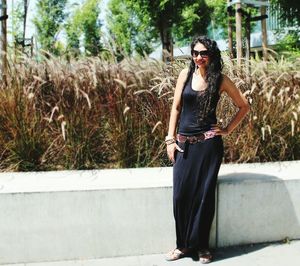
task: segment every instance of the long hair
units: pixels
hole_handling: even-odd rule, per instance
[[[199,91],[197,98],[200,106],[201,106],[199,116],[200,122],[206,114],[210,111],[210,108],[213,98],[218,96],[219,87],[221,82],[222,74],[221,72],[223,68],[223,61],[221,57],[221,53],[215,41],[210,39],[205,36],[198,36],[192,41],[191,46],[191,54],[197,42],[203,44],[209,52],[209,63],[207,67],[206,72],[205,80],[208,85],[204,93]],[[196,70],[196,66],[192,58],[189,67],[187,78],[184,84],[184,88],[191,77]]]

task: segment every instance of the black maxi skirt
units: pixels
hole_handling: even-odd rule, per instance
[[[175,158],[175,162],[173,166],[173,207],[176,229],[176,239],[177,248],[189,248],[197,250],[209,248],[209,234],[215,211],[215,190],[217,182],[217,178],[224,152],[223,147],[223,141],[221,136],[214,136],[216,137],[195,144],[183,143],[176,143],[185,151],[184,153],[176,151]]]

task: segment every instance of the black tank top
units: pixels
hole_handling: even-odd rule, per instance
[[[179,124],[178,133],[185,135],[195,135],[206,131],[211,129],[211,125],[217,123],[216,114],[216,108],[220,97],[219,92],[219,88],[212,96],[211,102],[205,115],[201,121],[199,119],[199,114],[201,110],[203,111],[204,106],[199,104],[199,100],[197,99],[198,91],[193,90],[191,85],[192,83],[193,73],[183,89],[182,96],[182,111],[181,111]],[[200,97],[207,97],[208,90],[200,92]]]

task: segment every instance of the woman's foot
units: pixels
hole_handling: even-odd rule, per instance
[[[206,249],[198,251],[199,261],[204,264],[210,263],[212,261],[213,257],[209,250]]]
[[[190,250],[185,248],[181,249],[175,248],[175,249],[170,251],[170,252],[166,254],[166,257],[165,257],[167,261],[172,261],[177,260],[186,256],[190,251]]]

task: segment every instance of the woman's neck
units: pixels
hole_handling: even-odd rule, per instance
[[[197,68],[196,73],[197,75],[201,75],[204,80],[206,76],[206,69],[202,68]]]

